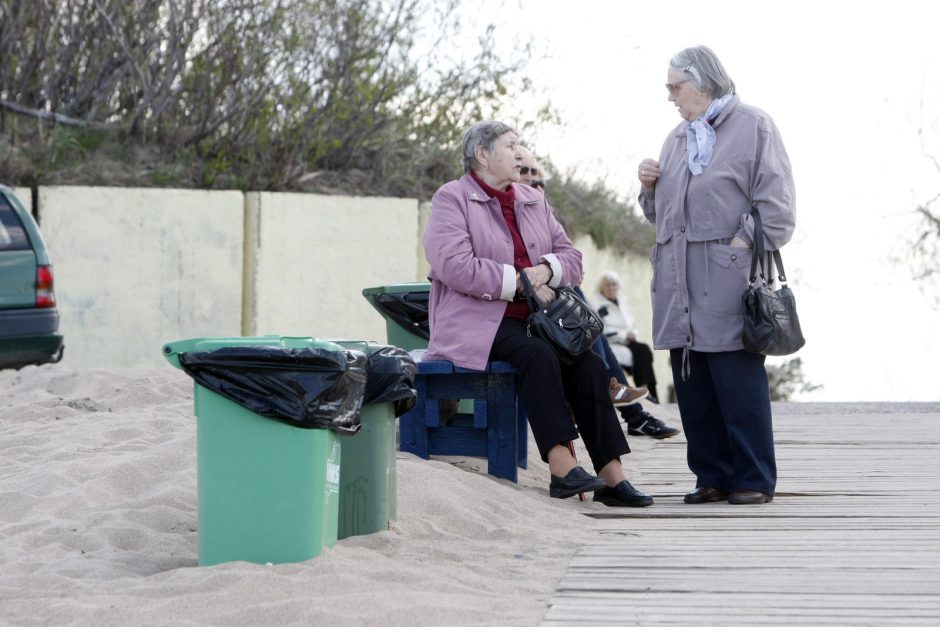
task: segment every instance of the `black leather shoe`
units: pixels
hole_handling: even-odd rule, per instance
[[[683,501],[688,504],[700,504],[714,502],[724,501],[728,499],[729,495],[728,493],[717,488],[704,486],[697,488],[691,492],[686,494]]]
[[[595,491],[593,498],[594,502],[600,502],[607,506],[616,507],[646,507],[652,505],[654,501],[652,497],[634,488],[627,480],[623,480],[614,487],[609,487],[605,486]]]
[[[552,474],[551,477],[549,493],[551,498],[568,498],[579,493],[594,491],[604,487],[606,485],[602,479],[590,474],[581,467],[576,465],[563,479]]]
[[[753,490],[735,490],[728,499],[729,504],[762,504],[771,502],[773,498],[772,495]]]

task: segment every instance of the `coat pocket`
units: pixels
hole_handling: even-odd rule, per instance
[[[706,270],[705,306],[710,311],[729,314],[744,314],[743,296],[746,289],[752,254],[751,249],[711,243],[707,247],[708,264]]]

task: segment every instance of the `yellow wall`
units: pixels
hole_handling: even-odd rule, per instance
[[[84,367],[125,367],[162,365],[161,346],[167,341],[206,336],[289,335],[386,341],[386,322],[361,295],[363,288],[425,280],[428,270],[420,240],[431,204],[405,199],[280,193],[89,187],[42,187],[39,191],[40,224],[55,264],[57,298],[66,347],[64,363]],[[648,258],[637,255],[625,257],[598,250],[586,236],[575,241],[584,254],[585,292],[590,296],[602,271],[614,268],[623,278],[623,291],[637,319],[641,341],[651,341],[650,284],[651,270]],[[665,352],[656,352],[655,363],[663,397],[671,379]],[[30,200],[26,189],[19,198]]]
[[[418,201],[411,199],[353,197],[281,193],[250,193],[246,220],[249,246],[248,256],[255,273],[249,277],[255,310],[246,316],[245,335],[276,334],[386,341],[385,321],[362,296],[363,288],[414,281],[417,263],[415,243],[418,233]]]
[[[242,193],[162,189],[67,187],[42,187],[39,191],[40,226],[53,257],[61,332],[65,338],[64,363],[77,366],[128,367],[162,364],[160,349],[164,342],[183,338],[216,335],[239,335],[241,322],[243,197]]]

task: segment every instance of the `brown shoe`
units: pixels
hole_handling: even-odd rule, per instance
[[[723,501],[727,500],[729,496],[728,493],[717,488],[704,486],[697,488],[691,492],[686,494],[683,501],[688,504],[699,504]]]
[[[728,499],[729,504],[762,504],[771,502],[773,498],[772,495],[766,494],[758,491],[750,490],[735,490]]]
[[[632,404],[644,398],[648,395],[648,391],[647,387],[634,388],[621,384],[615,377],[611,377],[609,385],[609,393],[614,407],[618,407]]]

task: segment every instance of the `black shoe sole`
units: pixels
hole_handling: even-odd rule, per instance
[[[730,496],[727,503],[734,505],[758,505],[770,503],[773,501],[773,497],[768,497],[764,499],[752,500],[746,500],[742,501],[738,500],[733,500]]]
[[[597,483],[588,484],[583,487],[573,488],[567,488],[563,489],[550,487],[549,494],[550,498],[566,499],[581,493],[593,492],[603,487],[607,487],[602,481]]]
[[[593,502],[598,502],[610,507],[647,507],[653,505],[654,501],[651,497],[647,499],[625,502],[620,499],[604,497],[599,498],[596,494]]]
[[[687,494],[684,498],[684,503],[694,505],[711,503],[724,502],[728,500],[729,495],[725,494],[722,498],[717,496],[703,499],[699,498],[694,498],[690,499]]]
[[[671,433],[660,435],[648,434],[633,430],[628,429],[628,435],[635,436],[646,436],[661,440],[669,438],[679,434],[681,431],[676,431]]]

